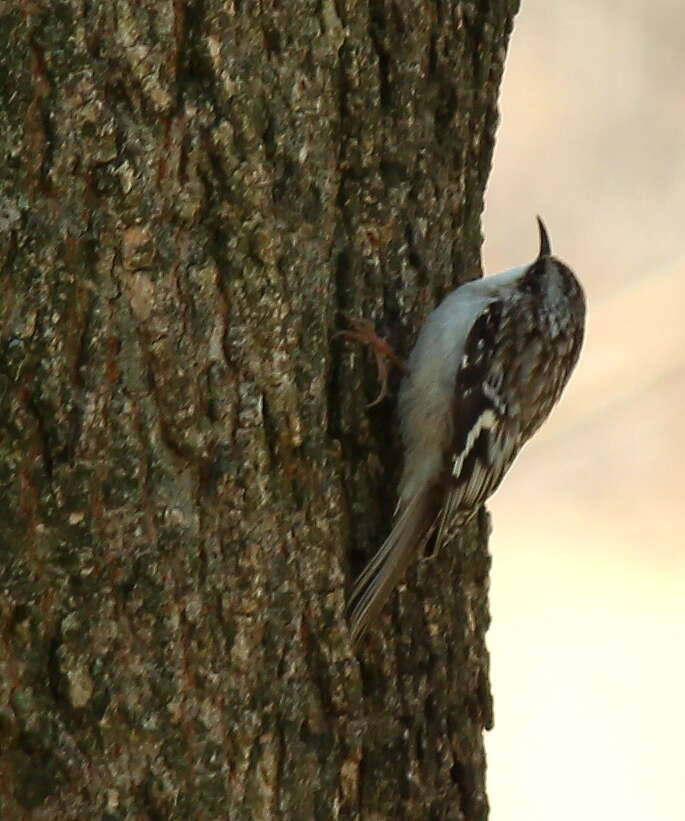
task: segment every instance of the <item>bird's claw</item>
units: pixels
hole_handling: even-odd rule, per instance
[[[404,373],[408,373],[408,368],[401,358],[400,359],[386,340],[377,335],[374,325],[370,321],[342,314],[350,326],[349,330],[338,331],[333,338],[340,337],[366,345],[373,351],[376,363],[378,378],[381,385],[381,389],[377,397],[367,405],[367,409],[376,406],[388,396],[388,386],[389,362],[395,365]]]

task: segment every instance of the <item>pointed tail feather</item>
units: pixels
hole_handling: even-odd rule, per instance
[[[435,506],[435,495],[427,488],[415,495],[404,508],[397,519],[388,537],[356,581],[349,600],[347,611],[353,643],[358,643],[368,627],[378,615],[395,586],[403,576],[412,558],[430,536],[434,526],[436,513]]]

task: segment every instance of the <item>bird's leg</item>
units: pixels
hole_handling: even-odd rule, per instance
[[[388,394],[388,376],[390,364],[395,365],[406,375],[409,371],[407,365],[394,351],[388,342],[377,335],[372,322],[343,314],[351,329],[337,332],[333,338],[340,337],[369,346],[374,353],[378,377],[381,387],[379,395],[366,407],[372,407],[380,403]]]

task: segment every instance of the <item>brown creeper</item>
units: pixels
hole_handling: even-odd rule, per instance
[[[535,262],[461,285],[430,314],[421,330],[400,389],[399,414],[404,450],[404,467],[399,489],[399,499],[391,533],[356,581],[347,608],[353,642],[357,642],[380,611],[414,555],[435,535],[435,549],[453,537],[496,489],[522,446],[540,427],[559,398],[578,359],[584,333],[585,301],[582,289],[572,271],[552,255],[547,231],[539,217],[540,251]]]

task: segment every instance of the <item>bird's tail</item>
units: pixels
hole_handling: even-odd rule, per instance
[[[403,575],[412,558],[429,538],[434,528],[436,517],[435,495],[427,487],[414,496],[410,501],[401,507],[390,534],[356,581],[347,606],[347,612],[353,643],[357,644],[370,624],[378,615],[390,594]]]

